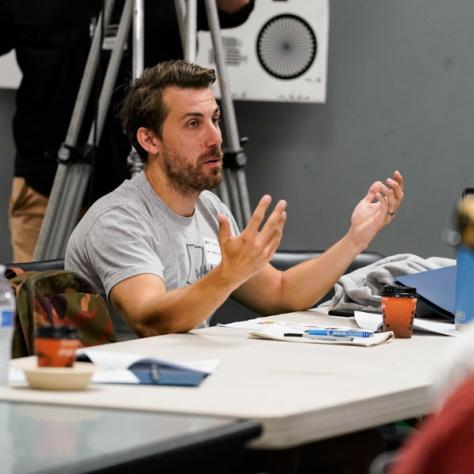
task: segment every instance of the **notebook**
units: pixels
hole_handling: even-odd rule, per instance
[[[453,320],[455,312],[455,296],[456,274],[456,265],[439,269],[401,276],[396,279],[396,282],[411,287],[415,287],[418,293],[417,316],[420,317],[429,316],[434,314]]]
[[[138,354],[117,353],[86,348],[79,350],[76,359],[85,362],[92,362],[98,369],[92,379],[92,383],[123,383],[132,384],[186,386],[193,387],[198,386],[207,376],[213,372],[219,363],[216,359],[183,363],[170,362],[154,356],[149,357]]]

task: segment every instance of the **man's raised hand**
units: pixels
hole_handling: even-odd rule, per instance
[[[395,171],[392,177],[385,180],[385,183],[378,181],[371,185],[366,196],[361,200],[354,210],[351,219],[351,225],[349,233],[354,243],[360,250],[364,250],[370,242],[384,226],[392,221],[404,198],[404,181],[403,177],[399,171]]]
[[[286,211],[287,203],[283,200],[279,201],[270,215],[265,222],[265,215],[271,203],[271,198],[268,194],[261,198],[247,226],[240,235],[232,236],[230,224],[226,216],[222,214],[218,215],[219,225],[219,240],[222,257],[221,266],[224,274],[238,286],[263,269],[266,264],[271,260],[280,243],[286,218]]]

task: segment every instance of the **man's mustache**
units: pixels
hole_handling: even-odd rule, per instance
[[[202,163],[214,159],[222,159],[223,157],[223,152],[221,147],[219,146],[214,146],[206,153],[200,156],[199,162]]]

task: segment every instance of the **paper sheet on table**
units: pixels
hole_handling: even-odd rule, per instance
[[[155,364],[163,375],[168,372],[168,381],[163,381],[163,384],[176,385],[197,385],[199,377],[196,377],[198,373],[202,373],[202,378],[212,373],[218,366],[219,360],[215,359],[187,362],[173,362],[140,354],[120,353],[113,353],[90,349],[83,349],[79,352],[87,356],[99,370],[93,374],[92,383],[127,383],[131,384],[144,383],[143,377],[141,380],[137,375],[144,372],[137,371],[136,365],[145,363],[146,366]],[[160,379],[156,383],[161,384]]]
[[[460,332],[456,330],[454,324],[445,322],[433,321],[426,319],[414,318],[413,328],[419,330],[450,336],[456,336]],[[359,327],[365,329],[375,331],[382,326],[382,315],[380,314],[369,313],[361,311],[354,311],[354,319]]]
[[[254,338],[274,340],[289,342],[334,345],[344,345],[370,347],[382,344],[393,338],[394,336],[392,331],[377,333],[370,337],[359,337],[349,338],[346,340],[335,340],[313,339],[305,337],[298,337],[284,336],[284,334],[288,332],[288,327],[282,327],[276,324],[267,327],[258,331],[251,331],[250,336]],[[352,328],[342,327],[339,329],[354,329]]]
[[[277,340],[287,342],[293,342],[319,344],[346,345],[361,346],[367,347],[383,343],[393,338],[393,332],[380,333],[368,338],[355,338],[352,340],[326,340],[284,336],[285,333],[295,333],[302,334],[306,330],[316,328],[328,328],[329,326],[320,324],[310,323],[303,323],[288,321],[273,320],[265,317],[260,317],[249,320],[236,322],[227,324],[220,326],[244,330],[253,338]],[[341,330],[350,330],[355,328],[344,326],[331,326],[329,327]]]
[[[149,359],[161,364],[169,364],[177,368],[196,370],[210,374],[215,371],[220,361],[217,359],[212,359],[187,362],[182,362],[170,361],[151,356],[141,354],[121,353],[105,352],[105,351],[89,349],[80,349],[77,354],[83,353],[87,355],[94,365],[103,369],[112,370],[122,370],[126,369],[135,363],[143,359]]]
[[[314,328],[323,328],[328,327],[323,325],[314,323],[301,323],[290,321],[282,321],[269,319],[265,317],[258,317],[253,319],[226,324],[218,324],[218,326],[244,330],[245,331],[258,331],[263,330],[269,327],[285,328],[286,332],[290,330],[295,330],[303,332],[304,330]]]

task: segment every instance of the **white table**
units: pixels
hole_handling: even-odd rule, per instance
[[[454,338],[424,334],[408,339],[397,339],[383,345],[371,348],[282,342],[250,339],[241,330],[219,327],[213,327],[187,333],[153,337],[102,346],[99,350],[140,353],[175,360],[192,360],[217,358],[221,360],[220,367],[197,388],[192,388],[109,385],[94,385],[85,392],[43,392],[20,388],[4,388],[0,390],[0,399],[57,404],[146,410],[234,417],[259,420],[263,425],[265,433],[250,446],[271,449],[290,447],[428,413],[431,408],[430,388],[434,372],[444,351]],[[348,320],[309,311],[276,317],[283,320],[312,321],[319,318],[320,322],[347,324]]]

